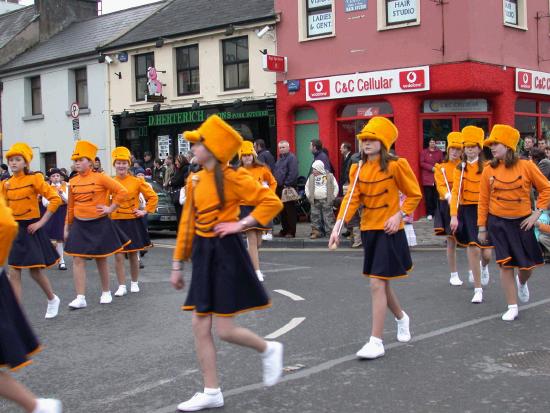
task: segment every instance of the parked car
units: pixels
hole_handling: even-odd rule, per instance
[[[153,189],[157,194],[159,199],[157,208],[154,213],[149,213],[147,216],[148,227],[149,231],[166,230],[171,230],[175,231],[177,228],[177,221],[176,210],[172,202],[169,194],[157,183],[151,180],[147,179],[147,182],[152,185]]]

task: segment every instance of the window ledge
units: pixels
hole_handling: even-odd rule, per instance
[[[135,102],[128,105],[131,107],[151,107],[155,104],[154,102],[140,101],[139,102]]]
[[[171,102],[182,102],[189,101],[189,103],[193,103],[193,100],[196,100],[203,99],[203,95],[197,94],[193,95],[189,94],[191,95],[185,95],[174,97],[169,100]]]
[[[391,25],[380,26],[376,29],[379,31],[385,31],[389,30],[398,29],[409,27],[419,26],[420,25],[420,21],[415,21],[417,22],[412,22],[399,24]]]
[[[221,96],[232,95],[247,93],[253,93],[254,90],[250,88],[245,88],[247,89],[238,89],[227,91],[221,92],[217,94],[217,96]]]
[[[43,114],[38,114],[40,115],[31,115],[22,117],[22,121],[26,122],[28,121],[41,120],[45,118]]]
[[[504,26],[519,30],[526,31],[528,30],[527,26],[523,25],[516,25],[508,23],[504,23],[503,22]]]
[[[91,114],[91,109],[87,108],[82,108],[84,109],[80,109],[79,113],[79,117],[81,115],[87,115]],[[71,116],[71,112],[69,111],[65,111],[67,117]]]
[[[306,42],[324,39],[337,37],[335,33],[331,33],[333,34],[323,35],[321,36],[307,37],[300,39],[299,42]]]

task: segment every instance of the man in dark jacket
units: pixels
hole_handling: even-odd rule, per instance
[[[257,159],[267,165],[272,172],[275,165],[275,160],[273,156],[270,152],[266,147],[265,141],[262,139],[256,139],[254,142],[254,148],[257,154]]]
[[[282,192],[285,187],[296,187],[298,175],[298,164],[296,156],[290,152],[289,142],[283,140],[278,143],[279,158],[275,164],[273,174],[277,182],[277,188],[276,193],[281,198]],[[282,237],[294,238],[296,233],[297,214],[295,201],[284,202],[284,207],[281,213],[281,222],[282,228],[278,235]]]
[[[339,180],[340,196],[343,196],[343,186],[349,182],[349,173],[352,162],[351,144],[347,142],[343,142],[340,147],[340,152],[342,156],[342,162],[340,172]]]
[[[323,162],[326,172],[334,172],[332,169],[329,158],[327,154],[323,149],[323,145],[319,139],[313,139],[310,143],[310,149],[313,155],[313,161],[319,160]]]

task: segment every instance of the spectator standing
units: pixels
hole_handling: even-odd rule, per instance
[[[278,145],[279,157],[274,168],[273,173],[277,182],[277,195],[281,198],[284,187],[296,187],[298,175],[298,162],[296,156],[290,152],[290,147],[288,141],[281,140]],[[290,201],[283,203],[284,207],[281,213],[281,222],[282,228],[279,233],[279,237],[294,238],[296,233],[296,224],[297,220],[296,201]]]
[[[311,224],[312,230],[310,238],[315,239],[322,237],[322,228],[330,234],[334,225],[335,219],[333,209],[333,202],[338,194],[338,184],[333,174],[326,171],[323,162],[318,160],[313,162],[312,167],[312,172],[307,181],[305,187],[305,192],[311,206]]]
[[[270,171],[273,171],[276,162],[273,156],[269,150],[267,150],[265,142],[263,139],[256,139],[254,142],[254,148],[257,154],[257,159],[262,162],[269,167]]]
[[[342,160],[340,172],[339,186],[340,190],[340,195],[343,195],[343,186],[349,183],[349,171],[352,163],[352,159],[351,144],[347,142],[343,142],[340,147],[340,152],[342,156]]]
[[[157,158],[156,160],[155,158],[154,165],[152,171],[152,180],[162,186],[164,185],[164,181],[165,169],[161,160]]]
[[[520,152],[519,155],[521,159],[526,159],[526,160],[530,159],[531,153],[531,151],[534,147],[535,142],[535,138],[532,136],[530,136],[529,135],[524,138],[523,143],[523,148]]]
[[[101,161],[99,157],[95,157],[95,159],[93,165],[93,171],[96,172],[102,173],[104,172],[102,166]]]
[[[154,166],[154,160],[153,160],[151,152],[147,151],[144,154],[144,158],[142,167],[146,170],[146,169],[150,169],[152,170]]]
[[[550,159],[546,158],[546,152],[539,148],[533,148],[531,152],[531,158],[532,160],[547,179],[550,180]]]
[[[327,152],[325,151],[321,142],[319,139],[313,139],[310,143],[310,149],[314,159],[314,161],[320,160],[324,165],[326,172],[333,172],[331,167],[329,158]]]
[[[182,206],[179,201],[181,188],[185,186],[186,180],[189,174],[189,169],[190,165],[187,159],[183,154],[179,154],[176,158],[175,163],[174,173],[170,179],[169,183],[169,187],[172,200],[176,210],[177,221],[178,223],[178,228],[182,210]]]
[[[544,150],[548,147],[548,143],[546,139],[542,137],[538,140],[537,144],[537,148],[543,150]]]
[[[10,177],[9,170],[8,166],[5,164],[1,164],[0,167],[0,181],[2,181],[7,179]]]
[[[166,157],[164,162],[165,170],[163,185],[164,189],[168,189],[169,184],[170,180],[174,174],[174,172],[173,157],[170,155]]]
[[[430,139],[428,147],[423,150],[420,157],[421,177],[424,193],[426,207],[427,219],[431,220],[435,212],[437,201],[438,199],[435,184],[434,176],[435,164],[443,161],[443,152],[436,148],[435,139]]]

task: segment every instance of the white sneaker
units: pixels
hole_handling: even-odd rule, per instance
[[[408,315],[403,311],[403,317],[400,319],[395,319],[397,323],[397,340],[400,342],[408,342],[411,340],[411,336],[409,327],[410,323],[410,319]]]
[[[449,281],[452,286],[461,286],[463,283],[459,277],[458,273],[451,273],[451,275]]]
[[[490,277],[488,265],[484,267],[480,262],[481,280],[482,287],[483,286],[487,286],[489,283]]]
[[[117,290],[114,295],[118,297],[121,297],[126,295],[127,293],[127,289],[126,285],[119,285],[118,289]]]
[[[108,292],[102,292],[102,294],[100,298],[100,304],[108,304],[112,303],[112,296],[110,291],[106,291]]]
[[[203,409],[207,409],[221,407],[224,405],[224,401],[223,396],[221,391],[214,395],[210,395],[205,393],[197,393],[190,399],[181,403],[177,406],[177,410],[186,412],[191,411],[198,411]]]
[[[259,281],[262,282],[264,281],[264,276],[262,272],[260,271],[262,270],[256,270],[256,274]]]
[[[84,295],[77,295],[77,296],[74,300],[70,302],[68,306],[73,309],[79,309],[87,307],[87,305],[86,300]]]
[[[509,305],[507,310],[502,316],[502,320],[507,321],[511,321],[515,320],[518,316],[519,313],[517,305]]]
[[[468,280],[470,284],[474,284],[474,276],[472,271],[470,270],[469,269],[468,276]]]
[[[433,219],[432,215],[428,215],[427,218],[428,221],[431,221]]]
[[[61,401],[54,399],[36,399],[36,407],[33,411],[33,413],[62,413],[63,410]]]
[[[356,354],[357,357],[367,359],[375,359],[384,355],[385,353],[383,343],[381,339],[371,336],[369,340]]]
[[[137,282],[133,282],[132,280],[130,287],[130,292],[132,293],[136,293],[140,292],[139,283]]]
[[[273,240],[273,236],[272,232],[268,232],[262,235],[262,240],[267,241],[271,241]]]
[[[473,303],[482,303],[483,299],[483,289],[481,288],[475,288],[474,291],[474,295],[471,301]]]
[[[48,300],[47,310],[45,316],[46,320],[47,319],[55,318],[58,314],[59,307],[60,303],[60,300],[58,296],[54,295],[54,297],[52,300]]]
[[[281,343],[273,341],[268,341],[266,351],[262,354],[263,374],[263,382],[265,386],[272,386],[276,384],[282,376],[283,362],[283,346]]]
[[[519,278],[516,274],[516,280],[518,292],[518,296],[521,302],[526,303],[530,300],[530,295],[527,283],[523,284],[519,281]]]

